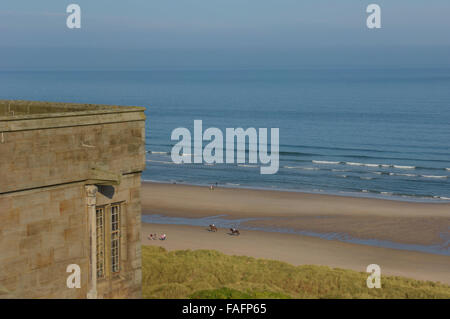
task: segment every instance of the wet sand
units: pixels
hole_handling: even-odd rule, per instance
[[[142,202],[143,214],[159,214],[174,217],[188,217],[195,218],[219,215],[226,215],[228,219],[259,218],[264,219],[248,222],[248,226],[261,227],[288,228],[295,230],[322,233],[336,232],[363,239],[376,239],[409,244],[432,245],[443,245],[446,241],[450,241],[450,203],[441,204],[431,203],[406,202],[365,198],[357,198],[317,194],[242,189],[216,188],[212,191],[207,187],[153,183],[143,183],[142,192]]]
[[[247,226],[264,227],[282,227],[302,231],[311,231],[321,233],[338,232],[359,238],[385,240],[400,243],[428,245],[439,245],[448,250],[450,219],[450,204],[405,202],[375,199],[345,197],[328,195],[242,189],[217,188],[211,191],[208,187],[154,183],[143,183],[141,198],[143,214],[158,214],[171,217],[181,217],[198,218],[219,215],[229,219],[258,218],[262,219],[245,222]],[[315,264],[364,271],[370,263],[380,264],[383,274],[399,275],[416,279],[438,281],[450,284],[450,256],[348,243],[294,234],[245,230],[240,237],[228,235],[224,228],[215,233],[206,232],[205,227],[149,224],[143,223],[143,244],[160,245],[169,249],[214,249],[229,254],[241,255],[280,260],[295,264]],[[159,234],[165,232],[169,238],[166,242],[158,241],[149,241],[145,238],[150,232]]]
[[[353,244],[298,235],[275,233],[270,233],[259,231],[243,231],[240,236],[230,236],[227,230],[219,228],[218,232],[209,232],[205,227],[152,224],[142,223],[142,244],[147,245],[161,246],[169,250],[182,250],[213,249],[231,255],[239,255],[284,261],[296,265],[308,264],[328,266],[364,272],[369,264],[378,264],[381,268],[381,275],[395,275],[422,280],[439,281],[450,285],[450,257],[430,254]],[[149,233],[167,234],[167,240],[163,241],[157,240],[151,240],[147,238]]]

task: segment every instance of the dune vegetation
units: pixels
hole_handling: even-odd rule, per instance
[[[426,281],[421,281],[395,276],[381,276],[382,289],[368,289],[366,283],[367,273],[350,270],[309,265],[295,266],[284,262],[241,256],[232,256],[211,250],[192,250],[166,251],[163,247],[142,246],[143,276],[143,298],[238,298],[242,299],[251,298],[446,298],[450,298],[450,286],[438,283]]]

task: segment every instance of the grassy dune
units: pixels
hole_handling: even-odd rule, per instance
[[[143,246],[143,297],[148,298],[450,298],[450,286],[432,282],[419,281],[402,277],[386,276],[381,277],[382,289],[368,289],[366,285],[367,273],[362,273],[350,270],[334,269],[323,266],[294,266],[287,263],[272,260],[258,259],[242,256],[229,256],[213,250],[184,250],[167,252],[163,247]]]

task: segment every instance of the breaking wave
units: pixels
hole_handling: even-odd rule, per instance
[[[315,167],[310,167],[294,166],[283,166],[283,168],[290,169],[308,170],[312,171],[315,170],[320,170],[319,168]]]
[[[340,164],[343,162],[333,161],[324,161],[316,160],[312,160],[312,163],[319,164],[326,164],[331,165],[329,164],[334,165]]]
[[[409,170],[413,170],[417,168],[416,166],[405,165],[391,164],[387,164],[365,163],[358,162],[340,161],[330,161],[312,160],[311,162],[315,164],[328,165],[341,165],[356,166],[360,166],[374,168],[392,168]],[[443,169],[445,168],[433,168],[421,167],[421,169]],[[446,168],[445,167],[446,170],[450,170],[450,169]]]
[[[443,176],[427,175],[420,175],[421,177],[428,178],[436,178],[440,179],[444,178],[448,178],[448,176]]]
[[[170,152],[156,151],[148,151],[149,154],[157,154],[166,155],[170,155]]]

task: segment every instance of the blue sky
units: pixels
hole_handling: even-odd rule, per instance
[[[324,0],[132,0],[125,1],[91,0],[62,1],[58,0],[22,1],[2,0],[0,7],[0,69],[27,68],[144,68],[273,67],[338,66],[353,65],[357,66],[384,65],[423,65],[450,66],[450,0],[398,0],[394,1]],[[365,9],[369,3],[378,3],[382,9],[382,30],[370,30],[365,27],[366,14]],[[80,4],[82,11],[82,29],[70,31],[66,26],[66,6],[71,3]]]

